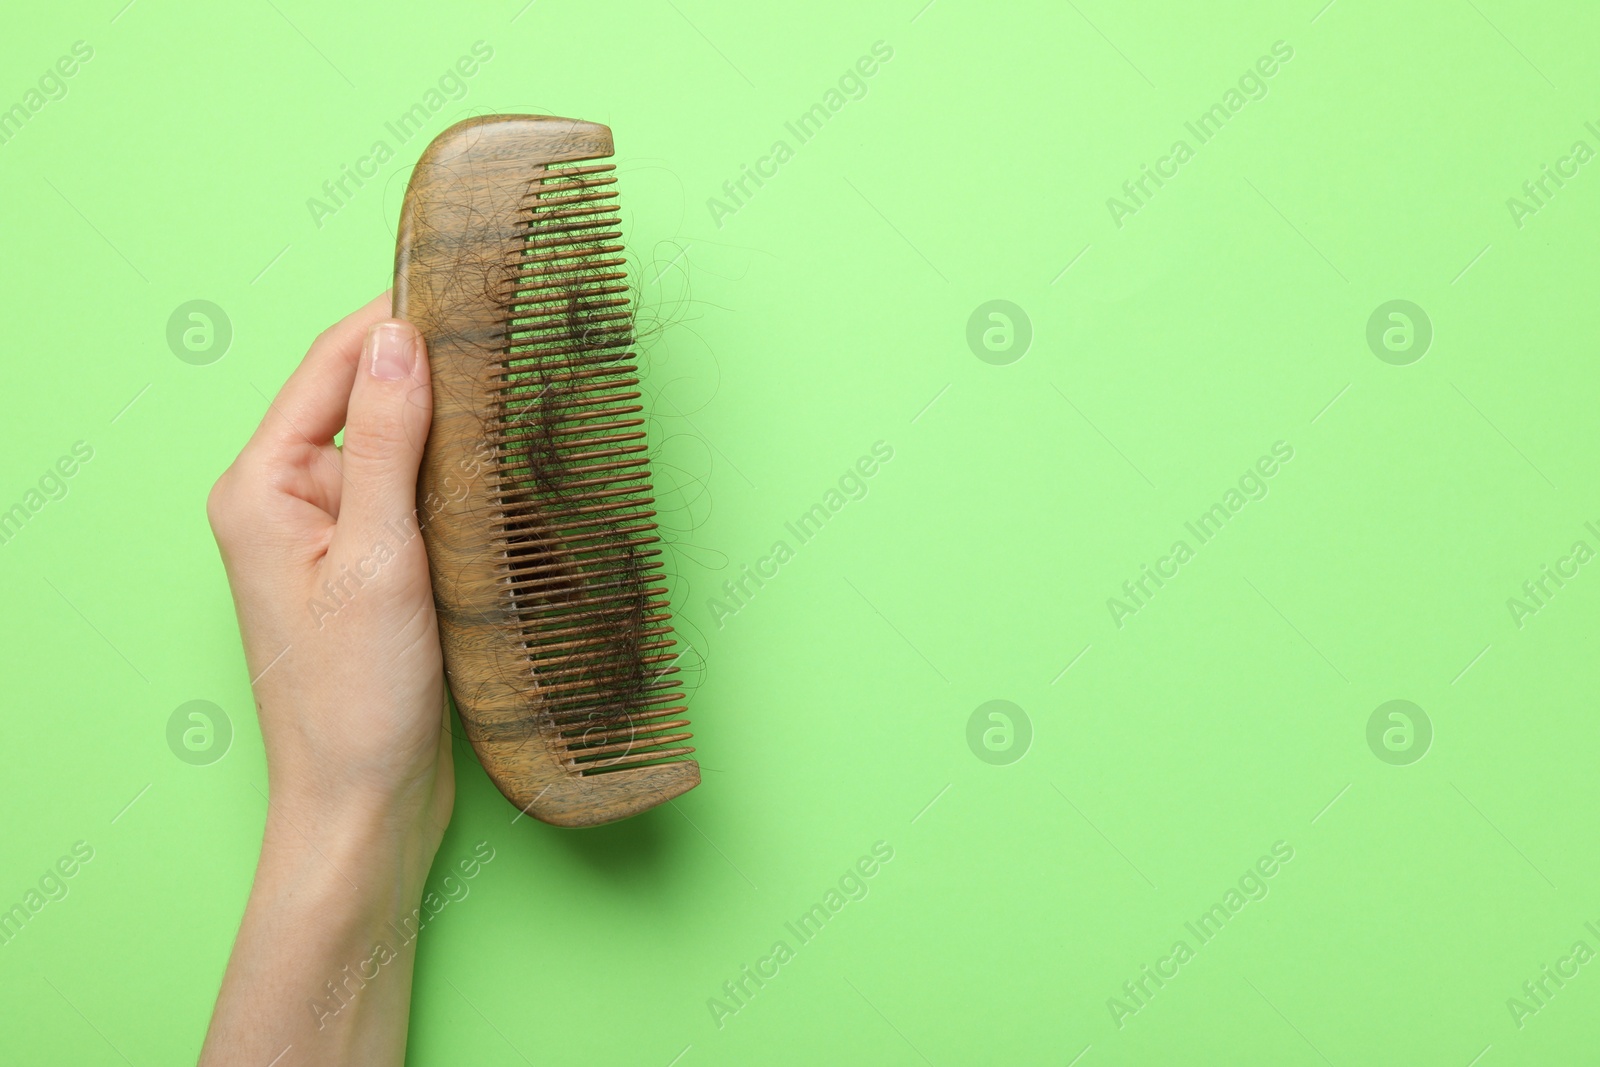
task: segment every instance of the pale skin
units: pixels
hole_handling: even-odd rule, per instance
[[[454,781],[444,674],[425,552],[415,519],[417,472],[432,412],[428,367],[421,339],[410,325],[390,318],[387,292],[321,334],[266,412],[262,423],[211,492],[206,507],[232,589],[266,754],[269,806],[256,875],[200,1058],[201,1067],[236,1065],[401,1064],[404,1059],[415,944],[401,945],[392,928],[413,916],[453,807]],[[394,948],[392,959],[373,959],[379,941]],[[351,972],[379,973],[364,983],[344,981]]]

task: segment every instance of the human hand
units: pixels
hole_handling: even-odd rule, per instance
[[[386,293],[320,335],[270,407],[255,434],[212,490],[207,509],[232,588],[266,751],[271,802],[292,819],[382,813],[421,822],[436,844],[451,811],[453,780],[442,660],[426,556],[415,518],[416,477],[432,411],[428,366],[421,339],[409,324],[386,318],[390,299]],[[344,428],[342,450],[332,439]]]
[[[266,752],[269,796],[260,862],[202,1053],[201,1064],[399,1064],[404,1055],[414,948],[394,931],[415,928],[424,881],[452,811],[454,787],[448,706],[426,554],[417,528],[415,484],[433,407],[426,352],[414,327],[388,318],[388,293],[319,335],[243,450],[214,486],[206,506],[232,589]]]

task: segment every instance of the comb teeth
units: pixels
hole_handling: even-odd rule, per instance
[[[648,585],[662,566],[658,554],[645,442],[639,406],[616,403],[638,397],[632,326],[612,164],[541,167],[518,208],[518,245],[507,256],[509,276],[499,292],[505,311],[499,359],[489,387],[495,402],[488,436],[496,461],[488,489],[502,546],[505,589],[528,663],[567,768],[586,775],[688,755],[686,723],[665,587]]]

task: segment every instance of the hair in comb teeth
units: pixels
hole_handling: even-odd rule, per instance
[[[449,683],[468,738],[492,780],[515,805],[541,820],[564,826],[594,825],[638,813],[682,793],[700,781],[688,738],[656,526],[637,371],[631,360],[634,330],[611,164],[587,162],[611,155],[610,130],[595,124],[537,116],[495,116],[462,122],[441,134],[422,155],[407,191],[397,243],[394,313],[414,323],[428,343],[436,409],[419,482],[419,499],[432,501],[424,527]],[[462,485],[460,471],[478,471]]]

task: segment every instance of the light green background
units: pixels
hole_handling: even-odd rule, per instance
[[[94,56],[0,151],[6,380],[0,508],[16,503],[80,439],[95,456],[0,552],[9,710],[0,783],[0,908],[18,901],[80,839],[95,857],[0,953],[0,1058],[8,1063],[167,1064],[195,1056],[248,887],[265,808],[262,750],[224,578],[202,502],[316,332],[387,285],[402,185],[425,139],[466,114],[526,110],[595,119],[613,126],[644,318],[661,326],[646,350],[681,629],[695,650],[692,706],[706,782],[674,805],[616,827],[568,833],[520,820],[461,749],[458,811],[441,862],[489,841],[497,856],[421,938],[409,1049],[415,1064],[1396,1064],[1453,1067],[1584,1062],[1600,1038],[1600,963],[1589,963],[1519,1028],[1506,1003],[1600,924],[1595,706],[1600,564],[1588,564],[1519,629],[1506,602],[1600,523],[1594,409],[1600,164],[1587,164],[1519,227],[1505,202],[1600,124],[1594,9],[1574,2],[1107,4],[649,2],[335,5],[275,0],[221,6],[107,2],[14,11],[0,43],[0,107],[16,102],[79,39]],[[707,601],[880,439],[895,456],[736,616],[715,623]],[[1294,459],[1120,629],[1106,605],[1279,440]],[[720,1029],[707,1005],[880,840],[895,858]],[[1295,858],[1120,1029],[1108,1006],[1279,840]],[[1435,339],[1419,363],[1390,366],[1366,346],[1367,317],[1393,298],[1425,308]],[[194,367],[167,348],[167,317],[191,298],[224,307],[235,335],[221,361]],[[209,767],[180,762],[164,739],[172,710],[201,698],[232,718],[233,747]],[[967,317],[992,298],[1024,308],[1035,337],[1022,360],[994,367],[968,349]],[[1367,747],[1368,716],[1392,698],[1422,706],[1435,734],[1421,761],[1391,766]],[[1034,736],[1021,761],[992,766],[967,747],[968,716],[993,698],[1024,708]],[[384,130],[480,39],[494,57],[403,146]],[[1207,145],[1184,130],[1281,39],[1294,55]],[[881,39],[894,54],[808,144],[784,131]],[[781,137],[794,156],[719,229],[705,202]],[[1119,229],[1106,202],[1182,137],[1195,155]],[[382,138],[396,156],[318,228],[306,201]]]

